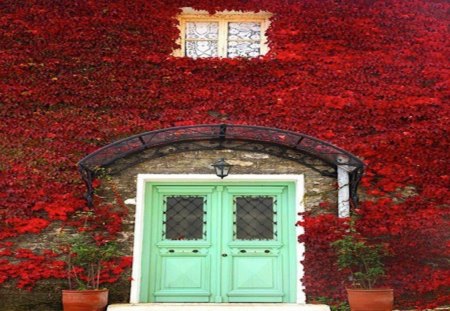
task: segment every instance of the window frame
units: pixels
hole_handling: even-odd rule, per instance
[[[195,59],[202,58],[202,59],[215,58],[217,57],[190,57],[186,55],[186,22],[218,22],[219,26],[218,37],[218,58],[232,58],[228,56],[228,22],[256,22],[261,23],[260,55],[256,57],[265,55],[269,50],[266,32],[270,25],[270,18],[272,14],[265,12],[256,12],[224,11],[218,12],[214,14],[210,14],[206,11],[195,10],[191,8],[183,8],[182,13],[177,16],[179,24],[178,26],[180,35],[176,43],[181,47],[173,51],[173,56],[178,57],[187,57]],[[255,57],[247,57],[251,59]]]

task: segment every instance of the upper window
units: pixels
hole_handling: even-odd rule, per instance
[[[244,57],[248,58],[255,57],[266,54],[268,49],[266,41],[265,33],[268,27],[268,21],[270,14],[264,12],[254,13],[248,13],[232,11],[225,11],[210,15],[205,11],[197,11],[185,8],[179,17],[180,29],[180,38],[179,43],[181,48],[173,53],[176,56],[185,56],[194,58],[217,57]]]

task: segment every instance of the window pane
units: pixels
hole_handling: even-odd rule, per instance
[[[276,202],[273,197],[263,196],[243,196],[235,198],[235,210],[234,215],[235,229],[234,238],[241,240],[272,240],[276,234],[276,223],[275,219],[276,213],[274,209]]]
[[[186,22],[186,40],[192,39],[201,40],[201,39],[206,40],[218,40],[218,34],[219,28],[217,22]]]
[[[261,39],[261,24],[256,22],[228,22],[228,40],[250,40],[257,41]]]
[[[217,41],[186,41],[186,56],[195,58],[198,57],[217,57],[218,55],[218,45]]]
[[[228,44],[228,57],[256,57],[260,55],[260,44],[259,42],[255,42],[229,41]]]
[[[204,198],[197,196],[172,196],[166,198],[164,202],[165,208],[164,212],[165,216],[163,238],[170,240],[196,240],[204,238],[203,228],[204,220],[203,222],[204,208]]]

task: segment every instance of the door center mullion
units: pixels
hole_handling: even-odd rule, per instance
[[[215,203],[212,207],[212,213],[214,221],[211,227],[211,235],[213,244],[212,260],[217,267],[211,272],[213,286],[216,288],[213,290],[214,296],[214,302],[219,303],[224,301],[222,296],[223,290],[222,277],[223,279],[223,266],[222,257],[221,257],[224,252],[223,238],[223,234],[224,226],[223,221],[225,214],[223,201],[224,199],[223,190],[224,192],[224,186],[216,186],[215,197]]]

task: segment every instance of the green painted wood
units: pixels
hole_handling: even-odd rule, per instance
[[[170,183],[147,184],[144,218],[144,244],[142,257],[141,302],[296,302],[296,239],[294,234],[295,228],[295,188],[293,183],[283,183],[279,182],[269,183],[192,183],[188,184]],[[184,196],[199,196],[204,198],[204,238],[193,240],[168,240],[164,234],[166,217],[164,213],[169,198],[183,198],[182,202],[187,202]],[[237,199],[244,197],[251,201],[256,197],[269,197],[275,204],[275,228],[277,235],[265,240],[240,240],[236,234]],[[245,215],[246,220],[255,215]]]

